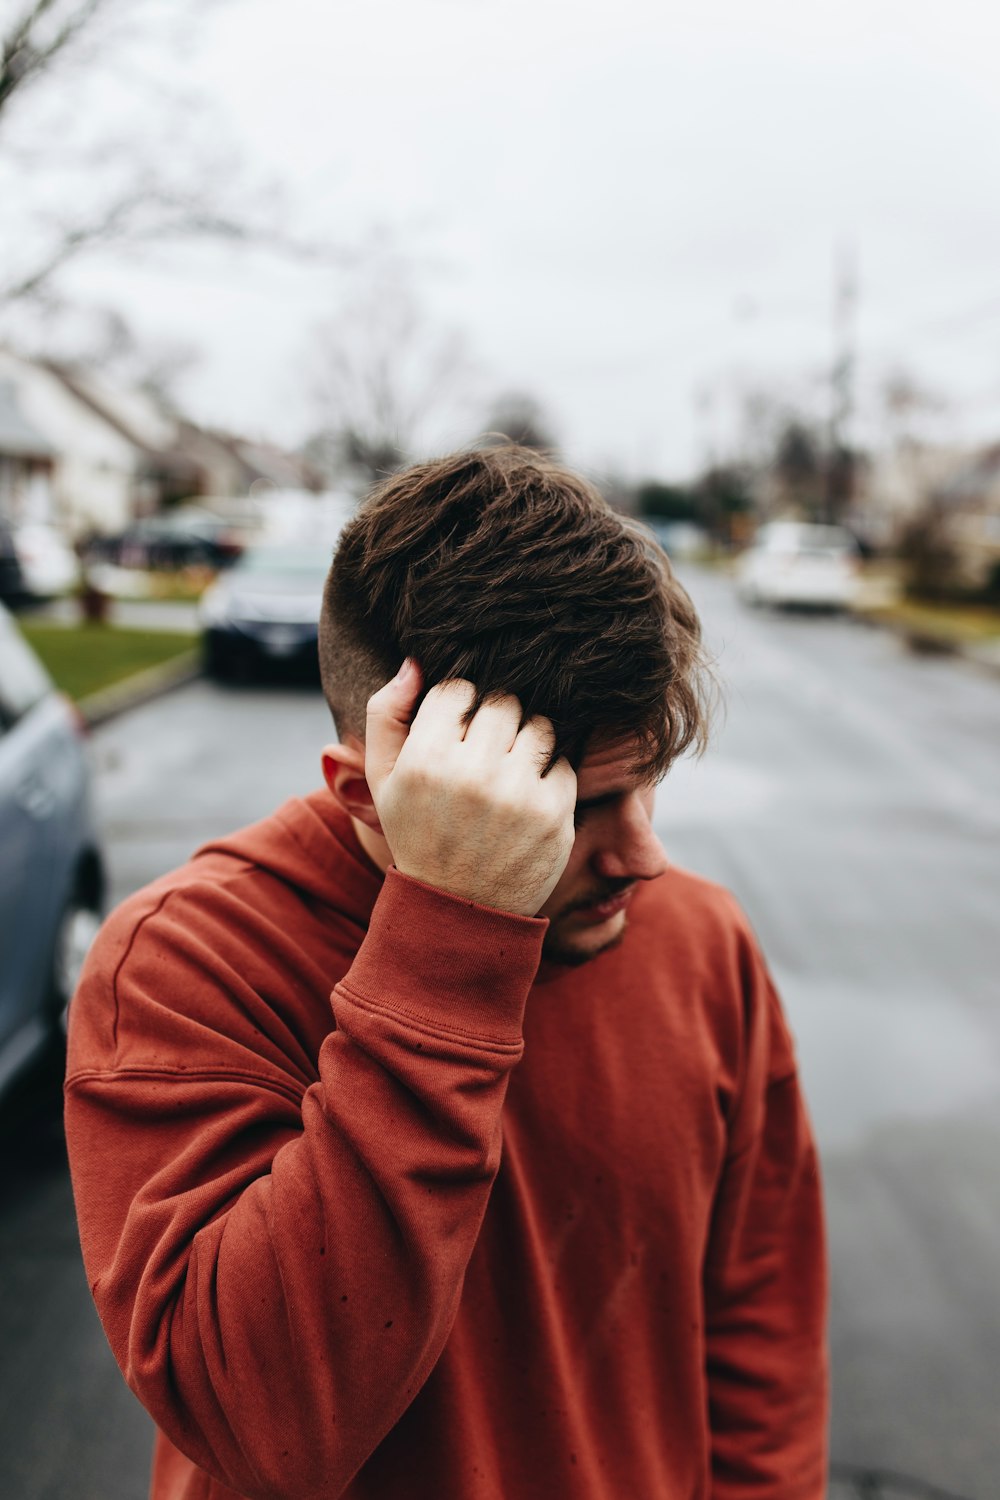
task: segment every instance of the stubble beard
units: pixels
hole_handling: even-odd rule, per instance
[[[551,927],[543,941],[542,956],[547,961],[567,967],[579,967],[589,962],[600,955],[617,947],[623,942],[627,929],[627,923],[623,922],[619,930],[601,945],[583,950],[577,947],[569,940],[564,940]]]
[[[549,962],[569,967],[580,967],[601,954],[617,948],[623,942],[627,929],[627,911],[622,913],[622,921],[614,934],[596,946],[579,946],[572,936],[563,936],[560,927],[575,912],[611,899],[635,883],[633,880],[623,880],[609,885],[603,889],[574,900],[550,920],[550,926],[543,941],[542,956]],[[585,927],[581,936],[587,932]]]

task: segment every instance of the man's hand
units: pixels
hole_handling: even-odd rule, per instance
[[[476,697],[473,685],[459,679],[432,687],[414,717],[412,708],[423,686],[418,666],[408,660],[397,675],[368,702],[365,772],[382,830],[398,870],[454,895],[521,915],[534,916],[550,895],[566,865],[574,839],[575,772],[563,757],[543,776],[555,742],[550,720],[536,716],[520,727],[522,707],[513,695],[487,701],[465,728],[464,717]]]

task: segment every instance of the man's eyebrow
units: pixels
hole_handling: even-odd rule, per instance
[[[576,810],[588,810],[610,804],[626,795],[625,789],[616,789],[589,798],[576,800]]]

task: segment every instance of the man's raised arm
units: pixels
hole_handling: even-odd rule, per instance
[[[371,700],[367,748],[374,803],[394,858],[356,958],[333,990],[330,1029],[318,1053],[318,1080],[306,1087],[300,1040],[282,1032],[267,998],[285,986],[323,984],[301,952],[283,903],[293,897],[275,881],[273,910],[248,918],[243,870],[152,886],[112,918],[89,961],[74,1010],[67,1089],[67,1132],[87,1273],[109,1340],[132,1388],[176,1447],[209,1473],[250,1500],[339,1494],[406,1409],[435,1365],[449,1334],[500,1156],[500,1118],[510,1071],[520,1056],[522,1010],[537,967],[545,924],[533,916],[559,877],[572,844],[575,777],[565,761],[543,775],[553,738],[545,720],[523,724],[515,699],[487,701],[467,725],[473,688],[457,682],[432,689],[409,724],[421,678],[411,666]]]

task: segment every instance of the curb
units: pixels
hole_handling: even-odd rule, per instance
[[[89,728],[97,728],[131,709],[159,697],[196,679],[203,674],[199,653],[193,650],[183,653],[157,666],[149,668],[88,696],[80,701],[77,706]]]

